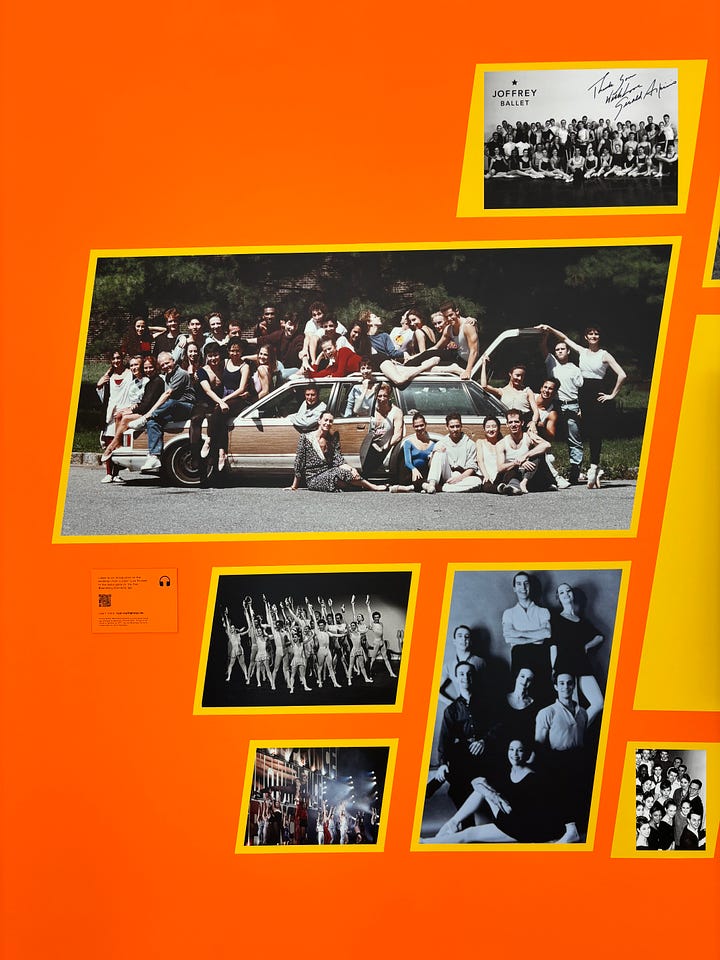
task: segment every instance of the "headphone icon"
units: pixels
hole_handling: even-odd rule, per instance
[[[169,577],[164,575],[159,578],[159,587],[171,587],[171,581]]]

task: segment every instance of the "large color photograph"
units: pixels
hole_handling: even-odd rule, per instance
[[[98,258],[89,316],[60,535],[86,537],[359,531],[626,529],[630,526],[641,461],[672,247],[631,244],[619,246],[204,255]]]

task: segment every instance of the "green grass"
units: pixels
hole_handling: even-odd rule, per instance
[[[605,480],[637,480],[643,438],[636,438],[607,439],[603,441],[601,461],[602,468],[605,472]],[[553,445],[553,453],[555,457],[555,467],[561,475],[566,476],[569,464],[567,448],[563,443],[559,442]],[[588,465],[587,448],[586,447],[584,465],[585,470]]]

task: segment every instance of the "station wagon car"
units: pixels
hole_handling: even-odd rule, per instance
[[[246,475],[271,474],[291,476],[299,434],[291,419],[303,402],[305,389],[311,383],[317,387],[321,398],[335,418],[334,430],[339,434],[341,451],[347,463],[362,470],[363,444],[367,441],[370,421],[367,416],[344,416],[348,393],[361,378],[356,374],[343,378],[324,378],[288,381],[235,416],[229,430],[228,466],[232,472]],[[462,380],[457,375],[432,371],[419,376],[402,389],[393,386],[393,401],[403,412],[405,437],[412,432],[412,417],[415,410],[425,415],[430,434],[443,435],[446,431],[445,416],[450,413],[460,413],[466,435],[476,440],[483,437],[482,422],[489,415],[498,417],[503,435],[507,432],[504,405],[479,385],[480,365],[478,361],[469,380]],[[190,444],[187,422],[179,422],[166,427],[161,476],[169,482],[183,486],[199,486],[205,477]],[[540,340],[536,328],[504,330],[479,356],[490,355],[500,376],[507,355],[518,359],[533,355],[537,366]],[[139,471],[148,453],[145,430],[134,432],[131,427],[123,436],[123,444],[113,455],[112,460],[118,467]],[[393,481],[400,452],[398,445],[385,467]],[[386,379],[378,375],[378,383]]]
[[[361,450],[368,435],[370,420],[367,416],[344,416],[348,393],[359,380],[359,374],[348,377],[288,381],[235,416],[230,425],[228,449],[228,465],[232,471],[248,474],[271,473],[291,476],[299,435],[291,420],[303,401],[305,389],[311,383],[318,388],[320,397],[335,418],[334,430],[339,434],[341,450],[348,464],[362,468]],[[402,411],[405,423],[405,435],[412,432],[412,413],[419,410],[426,418],[430,434],[446,433],[445,416],[455,411],[461,415],[466,433],[475,440],[483,437],[482,422],[487,415],[497,416],[504,428],[506,408],[472,380],[462,380],[456,376],[427,373],[417,378],[401,390],[393,386],[394,402]],[[166,427],[162,460],[162,475],[170,482],[184,486],[198,486],[203,478],[189,439],[187,423],[178,423]],[[123,435],[123,445],[113,453],[113,462],[121,468],[139,471],[148,453],[146,431],[133,432],[131,428]],[[392,476],[393,461],[389,467]]]

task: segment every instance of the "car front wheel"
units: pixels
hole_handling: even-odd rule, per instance
[[[200,486],[207,481],[212,472],[212,466],[200,458],[199,447],[194,450],[189,440],[182,440],[171,447],[164,459],[164,470],[170,482],[177,485],[187,487],[195,487]]]

